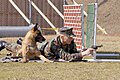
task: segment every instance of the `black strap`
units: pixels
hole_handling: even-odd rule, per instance
[[[40,51],[42,55],[46,57],[44,53],[44,50],[48,43],[47,41],[45,44],[41,46]]]
[[[60,39],[60,36],[57,37],[58,44],[59,44],[61,48],[63,48],[62,45],[62,43]]]

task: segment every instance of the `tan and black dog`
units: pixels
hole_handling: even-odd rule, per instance
[[[36,42],[41,42],[45,41],[45,39],[42,35],[41,32],[37,26],[39,24],[36,24],[32,29],[28,31],[24,38],[22,42],[22,46],[18,44],[14,45],[16,44],[11,44],[4,41],[0,41],[0,51],[5,48],[12,53],[13,56],[17,56],[17,55],[21,54],[23,58],[22,61],[22,62],[26,62],[30,60],[29,59],[36,56],[40,58],[42,60],[48,62],[54,62],[50,60],[49,60],[42,55],[40,51],[39,51],[37,47]]]

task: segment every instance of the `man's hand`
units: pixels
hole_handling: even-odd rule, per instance
[[[91,54],[92,56],[93,52],[94,51],[96,50],[92,48],[88,48],[88,49],[84,51],[81,53],[82,57],[87,56]]]

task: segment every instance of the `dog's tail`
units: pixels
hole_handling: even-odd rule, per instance
[[[0,51],[4,49],[7,44],[7,42],[5,41],[0,41]]]

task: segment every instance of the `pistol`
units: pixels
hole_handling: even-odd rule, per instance
[[[103,45],[95,45],[91,46],[91,48],[96,49],[100,48],[98,47],[103,47]]]
[[[91,48],[96,49],[100,48],[98,47],[103,47],[103,45],[92,45]],[[84,51],[85,51],[89,48],[85,48],[83,49],[81,50]]]

